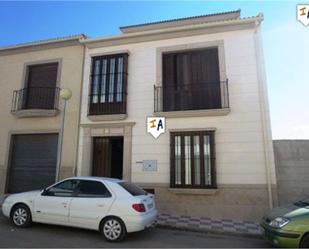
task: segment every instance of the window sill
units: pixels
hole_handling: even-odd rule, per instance
[[[213,195],[215,194],[220,190],[216,189],[193,189],[175,188],[169,188],[168,190],[173,193],[175,194],[184,195]]]
[[[155,112],[156,117],[157,116],[168,117],[174,118],[172,117],[192,117],[211,116],[223,116],[227,115],[230,111],[230,108],[221,108],[223,109],[218,109],[200,110],[196,110],[178,111],[158,112]]]
[[[108,121],[119,120],[123,120],[127,118],[127,114],[109,114],[107,115],[103,114],[101,115],[88,115],[88,119],[92,121]]]
[[[19,118],[38,117],[52,117],[56,116],[61,112],[57,109],[22,109],[24,110],[19,110],[11,113],[16,117]]]

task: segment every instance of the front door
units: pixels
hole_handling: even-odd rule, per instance
[[[93,156],[92,175],[95,176],[111,177],[114,178],[122,179],[123,169],[123,137],[93,137]]]

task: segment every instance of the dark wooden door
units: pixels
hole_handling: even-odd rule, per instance
[[[22,192],[32,190],[42,189],[54,183],[55,181],[57,153],[58,134],[29,134],[24,135],[14,135],[12,138],[12,146],[10,158],[10,165],[7,188],[7,192],[10,193]]]
[[[123,160],[123,137],[93,137],[93,149],[92,176],[99,176],[117,178],[122,179],[122,174],[123,166],[122,168]]]
[[[49,63],[47,64],[29,66],[28,71],[28,75],[27,86],[24,90],[25,101],[24,102],[25,109],[53,109],[54,107],[57,76],[58,63]]]
[[[110,168],[111,164],[111,149],[110,140],[109,138],[101,137],[97,137],[93,138],[93,160],[92,175],[95,176],[99,176],[110,177],[111,172]]]
[[[207,49],[176,53],[163,54],[163,107],[164,111],[194,110],[203,109],[210,109],[221,108],[221,102],[220,79],[219,71],[218,48],[209,48]]]

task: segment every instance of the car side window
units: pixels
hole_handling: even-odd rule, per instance
[[[94,197],[92,198],[99,197],[104,198],[111,197],[111,194],[102,182],[96,181],[81,180],[77,188],[77,197]]]
[[[80,181],[78,180],[66,180],[68,181],[64,181],[44,191],[42,195],[50,196],[65,197],[71,197],[76,192],[76,188]]]

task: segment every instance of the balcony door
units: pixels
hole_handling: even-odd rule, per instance
[[[57,77],[58,63],[48,63],[46,64],[34,65],[28,67],[27,78],[27,82],[26,86],[23,90],[23,103],[24,109],[54,109],[55,98],[56,94],[56,87]]]
[[[218,48],[211,48],[180,52],[176,52],[163,54],[163,111],[180,111],[189,110],[212,109],[221,108],[221,101],[220,78],[219,69]]]

